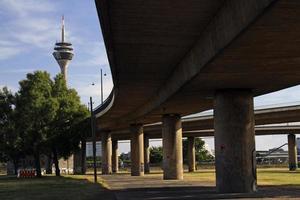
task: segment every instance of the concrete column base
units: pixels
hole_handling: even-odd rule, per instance
[[[195,137],[188,137],[188,160],[189,172],[195,172],[196,170],[196,165],[195,148]]]
[[[163,148],[163,179],[166,180],[182,180],[183,178],[183,166],[182,143],[182,130],[181,119],[180,115],[175,114],[171,114],[169,115],[163,115],[162,120],[162,126]]]
[[[143,176],[144,174],[144,140],[143,125],[141,124],[135,124],[130,126],[130,128],[132,136],[131,141],[131,175],[134,176]]]
[[[146,136],[144,138],[144,172],[146,173],[150,173],[150,151],[149,142],[149,138],[150,137]]]
[[[230,90],[220,90],[215,93],[214,112],[215,143],[216,165],[216,181],[217,191],[221,193],[247,193],[256,191],[256,158],[255,143],[254,120],[253,98],[251,90],[245,90],[234,89]]]
[[[112,171],[113,173],[117,173],[118,171],[118,167],[119,169],[118,164],[119,160],[118,155],[118,142],[117,140],[113,140],[112,143]]]
[[[112,155],[112,147],[111,134],[108,132],[102,132],[101,134],[102,158],[102,165],[101,163],[102,170],[102,174],[104,175],[111,174],[112,172],[112,159],[111,161]]]
[[[289,161],[289,169],[290,171],[294,171],[296,170],[298,166],[297,167],[298,163],[297,156],[297,151],[296,136],[293,134],[289,134],[288,137],[288,145]]]

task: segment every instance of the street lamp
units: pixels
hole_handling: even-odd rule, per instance
[[[95,125],[95,118],[93,110],[93,101],[91,96],[90,99],[90,103],[91,121],[91,127],[93,143],[93,159],[94,177],[94,182],[97,183],[97,174],[96,157],[96,142]],[[102,69],[100,70],[101,72],[101,106],[103,103],[103,76]],[[93,86],[95,86],[95,83],[90,84]],[[104,76],[106,76],[106,73],[104,73]]]
[[[101,73],[101,106],[103,103],[103,77],[102,68],[100,69]],[[104,73],[104,76],[106,76],[106,73]]]
[[[97,183],[97,174],[96,157],[96,142],[95,125],[95,121],[93,109],[93,101],[91,96],[90,99],[90,104],[91,120],[91,127],[93,143],[92,142],[93,150],[93,160],[94,176],[94,182]]]

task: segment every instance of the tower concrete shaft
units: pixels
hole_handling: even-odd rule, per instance
[[[56,42],[54,50],[53,55],[59,65],[64,78],[67,82],[67,69],[69,64],[72,59],[74,54],[72,53],[73,51],[72,44],[67,42],[65,42],[65,32],[64,17],[62,17],[62,21],[61,36],[61,42]]]

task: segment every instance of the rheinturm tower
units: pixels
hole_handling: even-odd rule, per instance
[[[67,69],[69,64],[72,59],[74,54],[71,52],[73,51],[72,44],[68,42],[65,41],[65,32],[64,17],[62,17],[61,37],[61,41],[60,42],[56,42],[54,50],[53,55],[59,65],[61,69],[61,73],[62,73],[65,80],[67,81]]]

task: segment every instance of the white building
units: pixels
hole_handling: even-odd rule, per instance
[[[92,157],[93,155],[93,149],[92,142],[87,142],[86,145],[86,157]],[[101,142],[99,141],[100,142],[96,142],[96,156],[97,156],[101,157],[102,155],[101,146]]]

